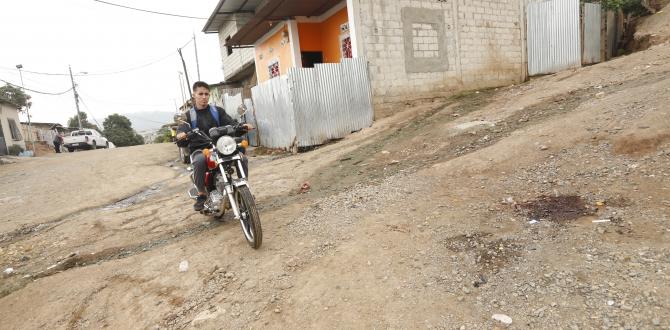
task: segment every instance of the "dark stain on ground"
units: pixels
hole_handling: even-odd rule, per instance
[[[659,146],[670,140],[670,133],[664,133],[653,136],[640,137],[632,134],[621,138],[615,141],[614,146],[614,154],[637,156],[641,156],[656,152]]]
[[[534,220],[545,219],[559,223],[563,223],[577,219],[583,216],[596,214],[593,210],[586,207],[586,204],[580,196],[568,195],[563,195],[559,196],[540,196],[534,200],[520,203],[516,205],[518,211],[530,219],[536,219]]]

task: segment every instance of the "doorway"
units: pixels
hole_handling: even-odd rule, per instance
[[[315,64],[323,63],[323,53],[321,52],[303,52],[301,53],[302,59],[302,67],[305,68],[313,68]]]

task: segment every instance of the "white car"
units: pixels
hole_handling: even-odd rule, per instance
[[[65,136],[63,144],[66,149],[70,152],[78,149],[83,150],[88,150],[100,148],[109,148],[110,142],[96,130],[92,129],[83,129],[81,130],[73,131],[69,136]]]

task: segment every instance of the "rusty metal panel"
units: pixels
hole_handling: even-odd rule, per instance
[[[260,145],[272,148],[282,148],[286,149],[291,148],[294,144],[296,134],[294,112],[287,76],[282,76],[264,82],[252,88],[252,95],[255,111],[255,116],[258,129],[258,139]]]
[[[583,13],[583,30],[584,44],[582,60],[584,64],[593,64],[601,62],[601,33],[602,11],[600,3],[585,3]]]
[[[528,63],[529,75],[553,73],[567,69],[581,66],[580,17],[580,5],[579,0],[551,0],[542,2],[528,3],[527,12]]]

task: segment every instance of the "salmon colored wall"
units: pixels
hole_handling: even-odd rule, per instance
[[[298,30],[300,41],[300,45],[301,51],[323,51],[324,63],[339,63],[341,58],[340,41],[340,26],[348,21],[348,13],[346,7],[321,23],[298,23]]]
[[[257,76],[258,82],[263,82],[269,79],[269,71],[268,66],[271,61],[278,60],[279,62],[280,74],[283,75],[287,73],[289,68],[293,67],[293,62],[291,50],[291,43],[287,42],[282,45],[282,41],[284,38],[284,31],[288,36],[288,27],[284,25],[279,31],[262,43],[255,46],[255,60],[258,77]],[[272,47],[272,52],[269,51]],[[288,37],[286,39],[288,42]]]
[[[323,42],[324,62],[327,63],[339,63],[341,58],[340,41],[340,26],[348,21],[348,13],[346,7],[332,16],[321,24],[322,38]]]

